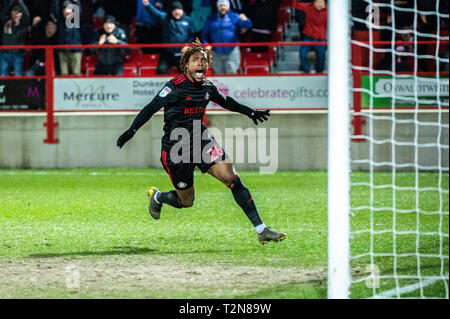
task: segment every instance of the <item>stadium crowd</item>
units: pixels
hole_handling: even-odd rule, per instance
[[[292,18],[297,19],[301,42],[327,41],[327,5],[325,0],[132,0],[128,1],[112,0],[0,0],[0,42],[2,46],[15,45],[64,45],[97,44],[106,47],[110,44],[190,43],[197,37],[206,45],[217,43],[283,41],[283,26]],[[124,75],[124,64],[132,60],[136,50],[118,48],[74,49],[60,49],[55,52],[55,73],[61,75],[95,74],[100,75]],[[16,50],[0,50],[0,76],[21,75],[45,75],[45,55],[43,50]],[[212,67],[214,73],[239,73],[244,56],[247,52],[260,53],[272,62],[276,59],[276,53],[269,47],[253,47],[246,49],[239,47],[210,47],[214,53],[214,61]],[[153,74],[167,74],[177,68],[181,48],[144,48],[138,53],[158,57]],[[308,46],[299,46],[300,72],[310,73],[312,69],[308,59],[309,51],[315,50],[314,72],[326,72],[326,45]],[[410,30],[414,20],[411,12],[395,10],[395,17],[383,10],[381,24],[390,26],[396,20],[396,30]],[[434,33],[438,30],[445,30],[437,23],[448,25],[448,19],[436,19],[436,15],[421,15],[418,24],[420,32]],[[362,0],[352,0],[352,15],[365,19],[367,3]],[[400,56],[397,62],[399,71],[413,71],[413,66],[409,57]],[[390,68],[391,56],[387,53],[379,61],[379,68]],[[395,0],[396,6],[408,8],[414,6],[414,0]],[[367,25],[355,21],[352,32],[367,32]],[[412,35],[406,32],[396,32],[395,38],[405,40],[412,39]],[[393,38],[389,30],[385,29],[380,33],[380,40]],[[427,11],[430,1],[418,0],[420,10]],[[440,11],[448,13],[448,2],[440,0]],[[412,46],[403,45],[395,48],[400,51],[412,50]],[[94,65],[92,74],[85,66],[89,64]],[[73,15],[79,15],[79,26],[76,20]],[[428,66],[420,64],[422,70]]]

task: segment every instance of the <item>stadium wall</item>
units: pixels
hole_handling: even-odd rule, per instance
[[[58,123],[56,134],[59,144],[45,144],[46,128],[42,125],[45,121],[45,114],[24,115],[20,113],[0,114],[0,168],[7,169],[40,168],[130,167],[143,168],[162,168],[160,161],[160,140],[162,133],[163,117],[161,113],[155,115],[121,151],[115,145],[118,136],[130,125],[136,113],[124,113],[79,114],[67,113],[55,116]],[[267,129],[267,149],[266,154],[270,155],[270,128],[277,128],[278,142],[278,170],[327,170],[327,111],[318,111],[291,113],[279,111],[273,113],[269,121],[257,127]],[[224,138],[226,128],[255,128],[252,122],[244,116],[227,112],[212,112],[208,114],[209,125],[218,129]],[[396,140],[414,142],[416,133],[414,123],[408,124],[397,124],[395,132]],[[377,140],[391,139],[392,121],[384,120],[373,120],[375,136]],[[420,165],[436,167],[438,155],[435,147],[422,147],[418,155]],[[438,127],[430,125],[420,125],[417,143],[435,143]],[[396,146],[396,163],[406,163],[414,160],[414,148],[410,146]],[[366,158],[370,148],[369,142],[352,142],[352,159]],[[381,158],[374,158],[375,162],[391,162],[391,142],[374,145],[382,150],[374,153]],[[425,122],[437,122],[438,113],[420,113],[417,120]],[[236,168],[254,170],[268,164],[254,163],[237,163]],[[397,113],[396,119],[414,119],[413,113]],[[441,144],[448,145],[448,129],[441,131]],[[442,166],[448,166],[448,149],[441,152]],[[367,170],[369,166],[365,163],[352,165],[352,170]],[[249,154],[249,148],[247,142],[244,148],[245,160]],[[448,113],[443,113],[441,121],[448,123]],[[363,126],[363,133],[368,132],[370,122]],[[378,170],[391,170],[390,166],[380,166]],[[224,143],[225,151],[229,152],[229,143]]]

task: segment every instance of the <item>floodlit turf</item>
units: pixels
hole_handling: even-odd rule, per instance
[[[234,201],[230,191],[210,176],[195,172],[196,199],[193,208],[179,210],[164,205],[160,220],[154,221],[148,213],[146,189],[153,184],[163,190],[171,190],[170,181],[164,170],[120,169],[80,169],[76,170],[0,170],[0,298],[275,298],[326,298],[327,236],[327,177],[325,172],[279,172],[273,175],[261,175],[255,172],[240,172],[241,178],[251,191],[265,223],[274,229],[288,233],[287,239],[277,244],[260,245],[249,221]],[[362,234],[358,243],[352,242],[352,253],[360,253],[374,242],[375,251],[392,251],[392,232],[374,240]],[[424,253],[436,253],[436,245],[442,248],[444,272],[448,273],[448,236],[440,237],[421,238],[419,250]],[[442,232],[448,234],[448,213],[442,218],[431,216],[420,216],[422,231],[437,231],[440,225]],[[421,272],[440,274],[441,262],[433,258],[421,258]],[[392,229],[393,217],[391,212],[381,212],[372,223],[381,229]],[[368,188],[358,187],[352,191],[352,205],[365,205],[370,192]],[[370,213],[360,211],[352,220],[352,229],[360,229],[371,225]],[[431,192],[420,200],[424,210],[439,209],[439,200]],[[403,214],[397,221],[396,227],[416,227],[417,214]],[[416,240],[398,237],[397,244],[399,249],[416,251]],[[375,259],[382,273],[392,272],[392,258]],[[445,286],[437,284],[427,287],[426,294],[445,297]],[[417,257],[414,261],[398,261],[402,271],[417,272]],[[359,283],[351,297],[369,297],[372,290]],[[364,276],[366,260],[362,258],[355,261],[355,279]],[[399,195],[399,205],[408,206],[416,197],[415,191]],[[436,174],[427,174],[421,181],[424,186],[436,186]],[[78,287],[70,287],[73,266],[78,272]],[[390,174],[375,174],[381,182],[390,181]],[[381,289],[390,289],[392,281],[381,279]],[[367,179],[368,173],[357,173],[354,178],[362,180]],[[401,181],[408,182],[414,174],[403,173]],[[448,190],[448,175],[441,182],[442,188]],[[442,209],[448,211],[448,199],[442,199]],[[384,200],[387,204],[391,199],[387,194]]]

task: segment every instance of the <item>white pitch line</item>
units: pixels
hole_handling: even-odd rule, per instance
[[[422,281],[422,284],[418,283],[412,285],[404,286],[406,287],[395,288],[381,293],[370,298],[368,299],[374,299],[389,298],[395,296],[393,295],[397,295],[397,291],[398,291],[400,295],[415,291],[421,287],[426,287],[433,284],[438,281],[441,280],[445,280],[445,278],[433,278],[426,280]],[[446,274],[447,280],[449,275],[450,274]]]

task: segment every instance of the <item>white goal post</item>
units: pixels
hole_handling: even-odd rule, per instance
[[[442,26],[448,25],[448,5],[445,10],[439,6],[444,1],[350,0],[328,0],[328,155],[328,299],[364,298],[449,298],[449,111],[448,56],[449,36]],[[365,7],[356,12],[354,3]]]
[[[349,0],[335,0],[329,1],[328,26],[328,115],[328,218],[328,299],[341,299],[349,297],[350,277],[350,248],[349,244],[350,230],[350,144],[350,55]]]

